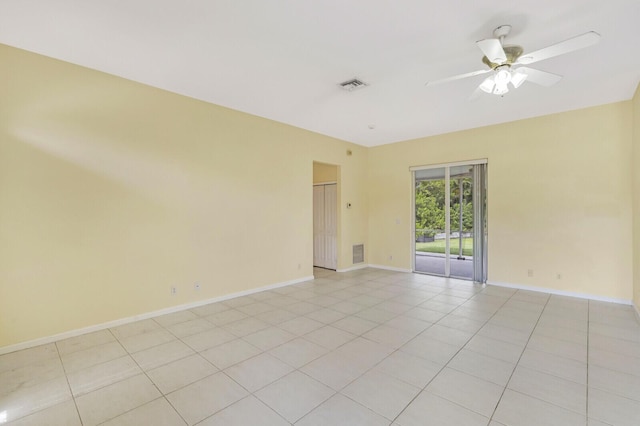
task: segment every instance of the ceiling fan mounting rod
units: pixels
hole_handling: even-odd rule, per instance
[[[493,35],[498,39],[499,39],[501,44],[504,44],[504,40],[506,36],[511,32],[512,26],[510,25],[502,25],[494,29]]]

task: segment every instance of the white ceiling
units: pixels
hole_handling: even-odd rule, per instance
[[[367,146],[371,146],[630,99],[640,79],[640,0],[447,0],[0,0],[0,43],[6,44],[105,72],[174,92]],[[503,97],[485,94],[472,103],[467,98],[486,75],[425,88],[427,81],[484,68],[475,40],[492,37],[492,29],[502,24],[512,24],[513,30],[506,44],[520,44],[527,53],[591,30],[602,34],[600,44],[530,66],[565,76],[561,82],[549,89],[527,83]],[[356,76],[371,85],[349,93],[339,88],[338,83]]]

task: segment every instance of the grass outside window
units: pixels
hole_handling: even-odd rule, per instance
[[[445,254],[445,239],[437,240],[431,242],[416,242],[416,251],[421,252]],[[473,256],[473,238],[463,238],[463,256]],[[459,238],[450,238],[450,252],[452,256],[459,254]]]

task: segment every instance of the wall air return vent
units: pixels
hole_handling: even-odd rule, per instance
[[[363,244],[359,244],[357,245],[353,245],[353,264],[363,263],[364,261],[364,246]]]
[[[343,82],[339,84],[343,89],[348,91],[352,91],[356,89],[368,86],[368,84],[356,78]]]

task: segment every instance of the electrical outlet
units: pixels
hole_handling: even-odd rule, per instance
[[[297,267],[299,271],[301,269],[301,265],[299,262]]]
[[[393,256],[391,255],[390,254],[388,258],[390,259],[388,260],[393,260]]]
[[[171,295],[174,296],[177,294],[177,288],[175,286],[171,286],[170,291]]]
[[[528,275],[528,277],[532,277],[534,276],[534,272],[533,269],[528,269],[527,273]]]
[[[556,277],[559,281],[560,280],[562,279],[562,275],[561,273],[557,273]]]
[[[198,282],[197,281],[194,285],[194,289],[195,291],[199,291],[201,288],[201,284]]]

